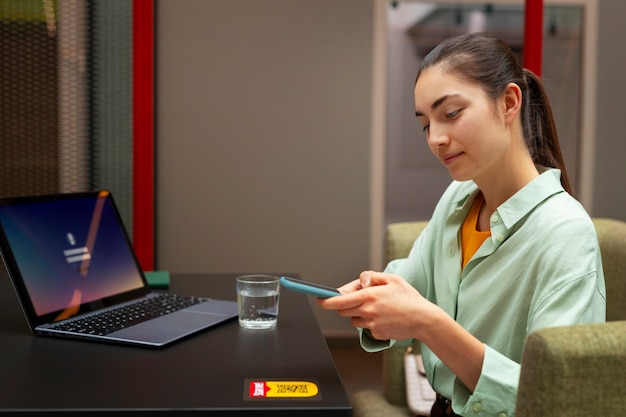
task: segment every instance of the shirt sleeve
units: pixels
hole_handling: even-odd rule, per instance
[[[475,390],[472,394],[460,380],[456,380],[453,392],[452,402],[455,413],[465,416],[492,416],[505,417],[514,415],[516,397],[520,372],[520,365],[512,360],[486,345],[485,346],[485,354],[480,378]]]
[[[384,350],[393,346],[402,346],[406,347],[411,346],[415,339],[395,340],[386,340],[382,341],[374,338],[371,334],[368,329],[360,329],[359,327],[358,332],[359,330],[360,343],[363,349],[368,352],[376,352]]]
[[[605,321],[606,313],[606,291],[603,285],[603,274],[598,275],[597,269],[577,278],[564,282],[546,297],[537,301],[537,306],[529,320],[529,326],[528,333],[541,328],[600,322]]]

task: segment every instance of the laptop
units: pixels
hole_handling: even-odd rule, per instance
[[[137,259],[110,191],[90,192],[0,199],[0,252],[28,323],[34,334],[84,339],[159,348],[231,319],[237,316],[237,303],[233,301],[172,295],[166,292],[153,291],[149,286]]]

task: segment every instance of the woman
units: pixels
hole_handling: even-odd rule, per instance
[[[446,40],[429,53],[420,66],[414,89],[416,115],[425,132],[430,150],[446,167],[454,180],[441,198],[425,231],[418,238],[408,258],[391,262],[383,273],[368,271],[339,289],[343,296],[317,300],[323,308],[336,310],[361,330],[361,345],[371,351],[383,349],[399,341],[421,340],[423,358],[430,383],[439,395],[430,415],[514,415],[523,341],[531,331],[545,327],[605,321],[605,288],[599,248],[593,223],[581,205],[572,197],[548,99],[538,77],[521,67],[512,51],[496,37],[486,34],[470,34]]]

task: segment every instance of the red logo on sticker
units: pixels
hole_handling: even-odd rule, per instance
[[[250,382],[249,393],[250,397],[265,397],[267,396],[267,392],[271,390],[271,388],[267,385],[265,381],[252,381]]]

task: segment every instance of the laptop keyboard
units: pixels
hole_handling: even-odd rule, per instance
[[[103,336],[118,330],[194,305],[207,300],[202,298],[182,296],[171,294],[163,293],[150,298],[131,304],[109,310],[82,318],[66,321],[50,327],[55,330],[77,332],[77,333],[99,335]]]

